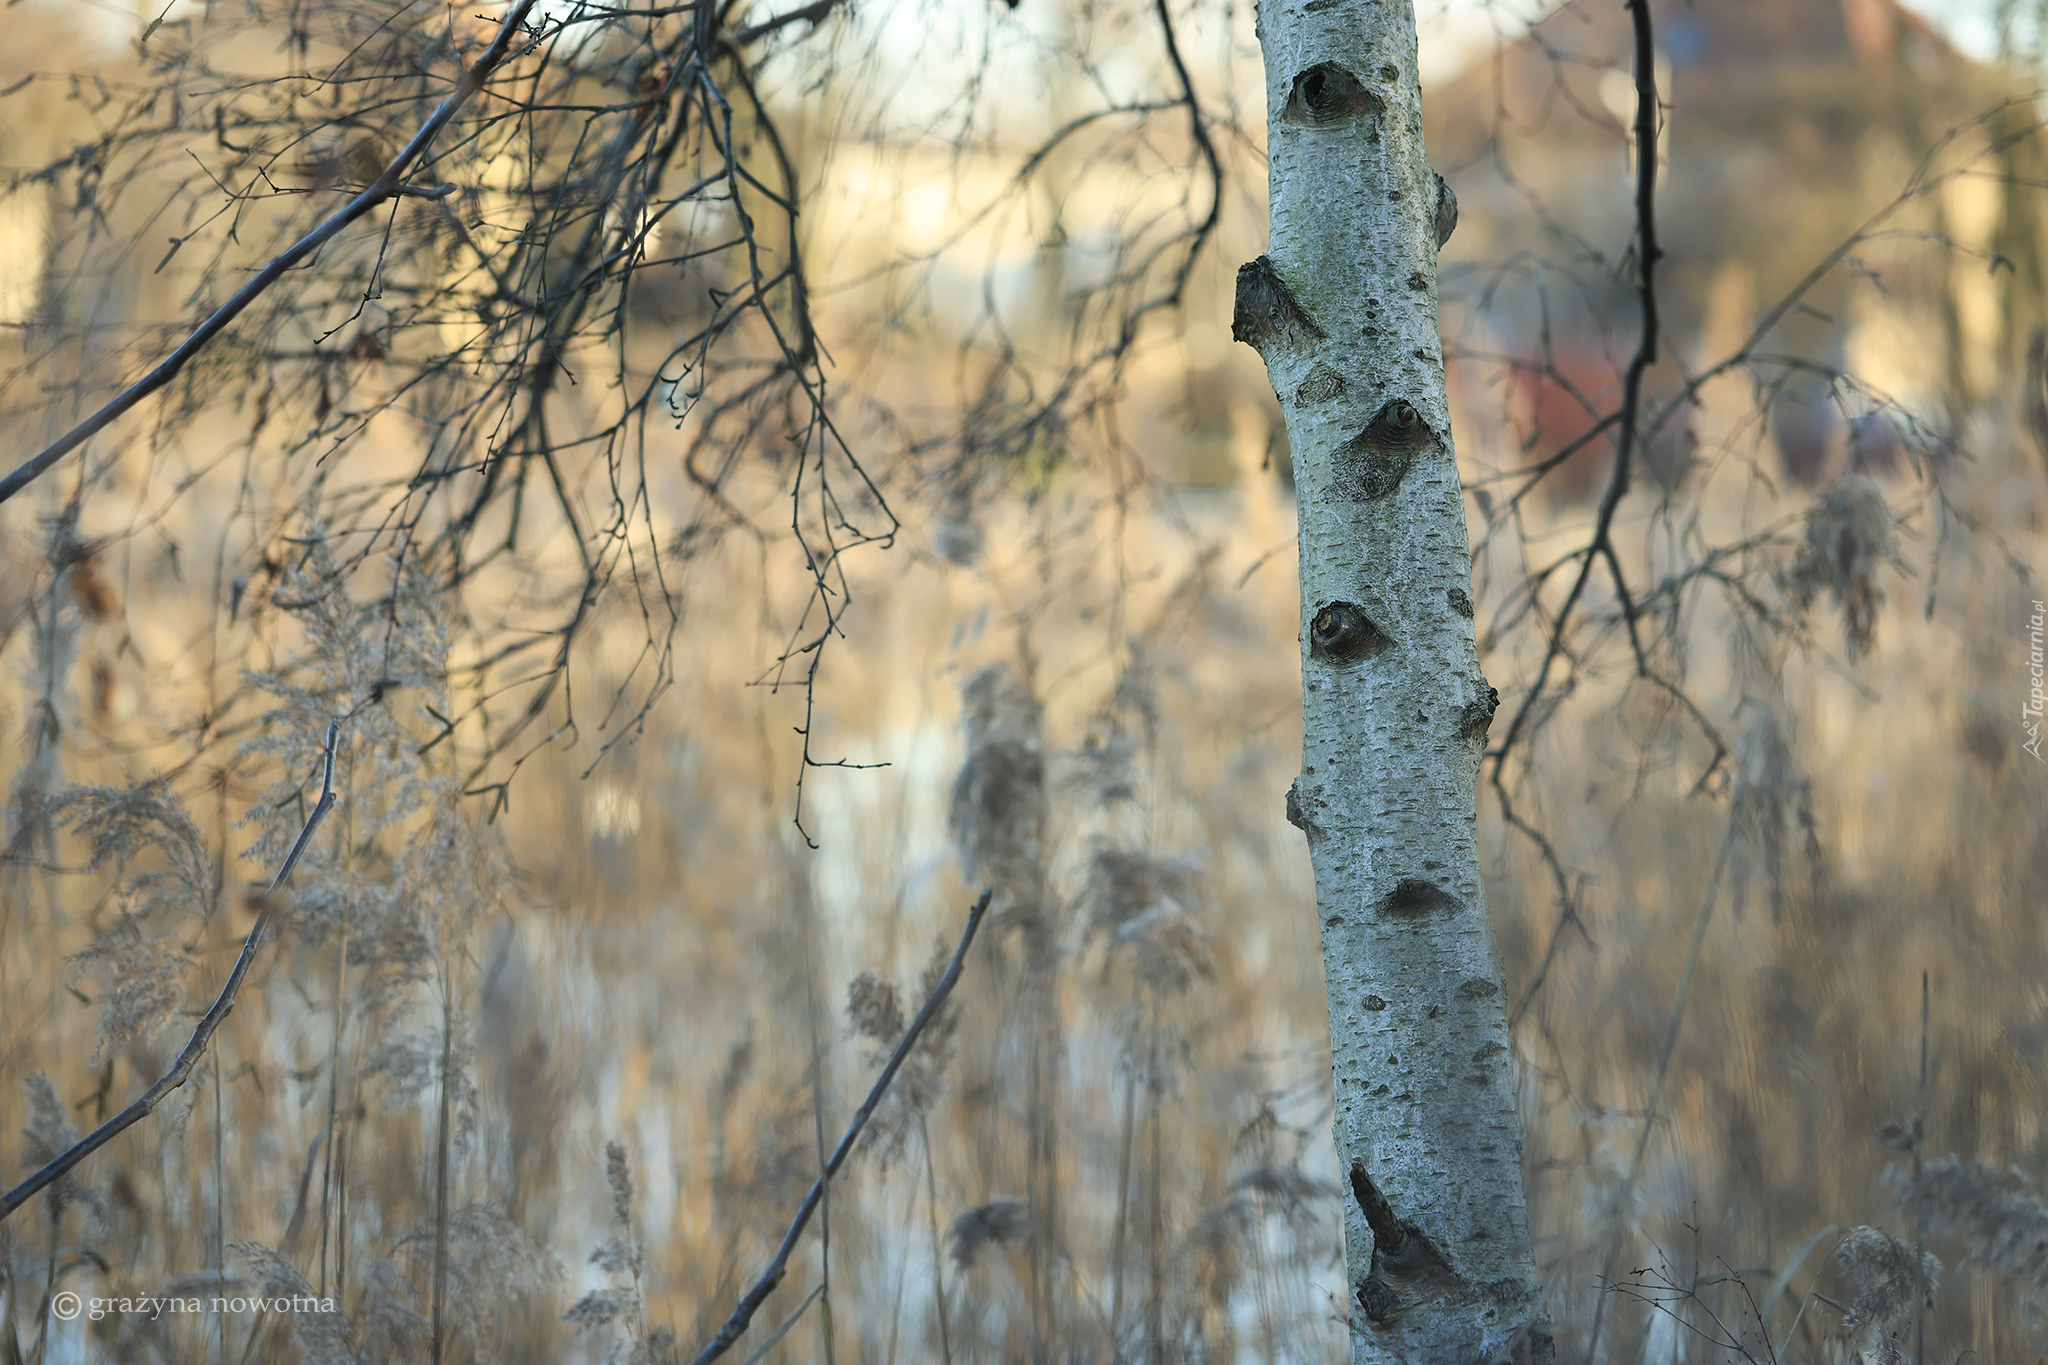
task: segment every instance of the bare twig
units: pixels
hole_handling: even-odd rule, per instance
[[[162,1099],[181,1086],[204,1055],[215,1032],[234,1007],[240,989],[280,901],[277,895],[289,878],[335,798],[333,783],[335,755],[340,720],[330,721],[323,756],[322,788],[318,801],[263,897],[261,910],[219,995],[201,1020],[171,1069],[126,1109],[77,1142],[0,1199],[0,1220],[4,1220],[45,1187],[50,1185],[120,1133],[152,1112]]]
[[[1610,536],[1616,512],[1630,485],[1643,378],[1658,356],[1660,323],[1653,271],[1662,254],[1655,228],[1655,177],[1658,152],[1657,133],[1661,112],[1655,79],[1653,27],[1647,0],[1628,0],[1634,39],[1634,72],[1637,101],[1634,134],[1637,175],[1635,202],[1637,289],[1642,324],[1638,345],[1626,372],[1623,396],[1616,427],[1616,460],[1598,511],[1594,533],[1583,551],[1579,571],[1556,617],[1546,653],[1529,692],[1513,716],[1496,761],[1496,775],[1527,722],[1536,716],[1552,664],[1565,652],[1565,636],[1570,618],[1598,564],[1604,562],[1609,569],[1641,676],[1653,676],[1638,628],[1638,611]]]
[[[415,189],[401,185],[404,175],[437,135],[483,85],[510,50],[514,36],[520,32],[536,0],[517,0],[485,51],[461,76],[452,92],[366,189],[265,267],[208,318],[162,362],[44,450],[0,481],[0,504],[22,490],[63,457],[172,380],[182,368],[239,315],[292,268],[358,220],[394,196],[440,198],[447,188]]]
[[[799,1208],[767,1269],[744,1295],[717,1334],[693,1359],[690,1365],[706,1365],[724,1355],[750,1326],[754,1314],[786,1274],[787,1262],[807,1224],[822,1201],[828,1181],[839,1171],[903,1063],[908,1059],[924,1029],[942,1007],[959,979],[966,956],[992,900],[993,887],[984,890],[971,910],[965,929],[947,968],[916,1015]]]
[[[1210,177],[1212,198],[1208,214],[1195,229],[1172,288],[1162,301],[1172,307],[1181,302],[1196,259],[1221,219],[1221,198],[1224,176],[1221,160],[1208,131],[1190,74],[1181,53],[1166,0],[1156,0],[1155,8],[1168,57],[1177,77],[1190,118],[1190,132],[1201,153]],[[1125,323],[1127,333],[1143,313],[1142,309]]]
[[[735,46],[742,46],[790,25],[806,22],[817,25],[841,4],[843,0],[814,0],[814,2],[793,11],[731,33],[728,40]]]

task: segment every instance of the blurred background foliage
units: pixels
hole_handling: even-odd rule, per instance
[[[921,1056],[742,1351],[802,1308],[768,1360],[1324,1360],[1347,1356],[1323,991],[1309,865],[1282,802],[1300,750],[1293,492],[1280,417],[1256,355],[1229,342],[1230,279],[1264,245],[1263,84],[1249,6],[903,4],[727,9],[693,69],[694,12],[560,6],[423,177],[457,187],[354,230],[153,404],[0,512],[6,869],[0,872],[0,1183],[11,1184],[160,1075],[233,961],[259,886],[307,813],[328,716],[346,714],[337,812],[292,886],[282,934],[190,1084],[0,1230],[0,1360],[687,1359],[754,1277],[982,883],[998,906],[939,1044]],[[1568,628],[1554,614],[1612,466],[1604,419],[1636,342],[1627,24],[1619,7],[1463,11],[1424,46],[1430,146],[1463,211],[1442,263],[1443,321],[1486,673],[1528,720],[1488,764],[1479,814],[1522,1071],[1536,1247],[1565,1360],[2037,1359],[2041,1348],[2048,771],[2022,746],[2048,493],[2038,16],[2013,5],[1979,15],[1976,58],[1891,0],[1658,5],[1664,344],[1615,541],[1634,606],[1597,576]],[[20,457],[87,412],[401,143],[496,20],[418,7],[178,3],[158,15],[22,0],[0,61],[0,411]],[[331,1296],[332,1314],[53,1317],[50,1297],[206,1293]],[[1929,1300],[1915,1243],[1945,1266]]]

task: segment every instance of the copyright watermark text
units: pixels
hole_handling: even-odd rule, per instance
[[[178,1314],[273,1312],[278,1313],[333,1313],[338,1311],[335,1299],[311,1295],[275,1296],[167,1296],[85,1297],[67,1290],[52,1296],[51,1309],[56,1318],[69,1322],[82,1316],[97,1321],[113,1315],[138,1315],[153,1319]]]

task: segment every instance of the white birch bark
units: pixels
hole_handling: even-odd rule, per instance
[[[1299,495],[1305,760],[1287,810],[1309,839],[1322,929],[1336,1088],[1335,1142],[1344,1173],[1352,1361],[1450,1365],[1548,1361],[1554,1353],[1533,1273],[1501,965],[1483,893],[1475,829],[1475,782],[1495,699],[1478,666],[1469,589],[1468,540],[1444,383],[1435,277],[1442,190],[1425,157],[1412,0],[1264,0],[1259,17],[1268,88],[1271,225],[1270,253],[1240,270],[1233,333],[1259,349],[1285,413]]]

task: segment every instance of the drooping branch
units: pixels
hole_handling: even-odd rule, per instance
[[[1190,132],[1203,158],[1210,179],[1211,203],[1207,214],[1195,229],[1171,288],[1160,302],[1168,306],[1177,306],[1182,302],[1188,281],[1203,247],[1221,220],[1224,175],[1221,161],[1211,137],[1189,72],[1180,50],[1167,0],[1156,0],[1155,9],[1169,61],[1175,73],[1190,120]],[[1128,333],[1147,309],[1140,309],[1124,326]]]
[[[1988,125],[2011,105],[2009,100],[1946,132],[1926,150],[1896,195],[1862,220],[1766,309],[1739,344],[1713,363],[1685,371],[1678,388],[1652,400],[1643,394],[1642,378],[1657,359],[1661,327],[1653,270],[1663,253],[1655,235],[1655,145],[1662,106],[1657,102],[1650,17],[1631,4],[1637,108],[1630,136],[1635,151],[1636,297],[1641,323],[1637,349],[1626,370],[1621,403],[1608,409],[1572,388],[1555,369],[1510,357],[1467,353],[1465,358],[1493,360],[1559,383],[1584,410],[1590,425],[1549,456],[1517,473],[1520,484],[1503,505],[1502,514],[1513,514],[1547,476],[1611,431],[1617,452],[1590,535],[1541,569],[1531,572],[1513,607],[1496,615],[1490,638],[1532,614],[1546,650],[1499,743],[1489,748],[1490,782],[1505,823],[1529,842],[1553,884],[1558,913],[1533,975],[1509,1017],[1516,1024],[1538,996],[1569,934],[1593,941],[1580,913],[1581,897],[1559,850],[1532,819],[1519,812],[1509,785],[1508,763],[1518,746],[1525,752],[1591,660],[1574,645],[1572,632],[1588,616],[1586,589],[1596,564],[1607,564],[1620,619],[1633,653],[1636,677],[1661,692],[1686,716],[1711,749],[1690,789],[1693,796],[1707,790],[1732,751],[1731,743],[1675,674],[1659,668],[1638,627],[1664,607],[1675,612],[1681,595],[1696,582],[1717,583],[1750,618],[1769,623],[1774,612],[1722,564],[1772,544],[1782,532],[1782,524],[1713,548],[1696,564],[1651,587],[1630,588],[1612,534],[1614,511],[1630,488],[1641,452],[1713,382],[1761,364],[1817,371],[1837,383],[1845,376],[1797,357],[1767,352],[1764,341],[1792,312],[1811,308],[1808,298],[1823,279],[1871,242],[1901,231],[1887,226],[1908,207],[1974,171],[1969,164],[1941,170],[1938,160],[1966,131]],[[1546,620],[1539,594],[1552,577],[1570,571],[1573,583],[1558,608]],[[1552,668],[1562,660],[1567,670],[1563,682],[1553,682]],[[1799,634],[1796,623],[1778,628]]]
[[[0,1198],[0,1221],[4,1219],[116,1136],[151,1113],[168,1094],[182,1086],[205,1053],[215,1032],[235,1005],[240,990],[280,902],[280,893],[335,799],[333,775],[340,720],[330,721],[324,749],[321,793],[314,808],[262,898],[262,908],[220,993],[200,1022],[171,1069],[126,1109],[54,1158],[26,1180]]]
[[[367,188],[266,266],[211,315],[158,365],[30,460],[0,480],[0,504],[21,491],[63,457],[167,384],[206,346],[291,269],[380,205],[396,197],[440,197],[453,187],[429,189],[404,186],[403,177],[441,131],[480,89],[508,54],[536,0],[517,0],[484,52],[461,76],[451,93]]]
[[[1611,538],[1615,514],[1630,485],[1632,458],[1637,444],[1642,381],[1657,357],[1660,325],[1653,270],[1662,254],[1655,228],[1655,176],[1658,153],[1657,135],[1661,112],[1655,77],[1653,27],[1646,0],[1628,0],[1634,35],[1634,70],[1637,105],[1634,132],[1637,178],[1635,198],[1636,222],[1637,290],[1641,314],[1641,334],[1626,373],[1621,407],[1615,424],[1616,460],[1598,510],[1592,538],[1582,550],[1580,568],[1553,624],[1546,653],[1529,691],[1513,717],[1496,756],[1494,774],[1496,786],[1506,757],[1529,720],[1537,715],[1551,666],[1564,650],[1569,620],[1597,564],[1609,567],[1641,675],[1653,676],[1637,627],[1637,609]]]
[[[790,1255],[808,1223],[822,1201],[827,1183],[841,1168],[895,1076],[914,1049],[922,1033],[946,1001],[958,981],[967,954],[990,905],[993,887],[984,890],[971,910],[963,934],[946,969],[913,1020],[799,1208],[767,1269],[744,1295],[719,1331],[693,1359],[691,1365],[706,1365],[724,1355],[749,1327],[756,1311],[785,1276]]]

